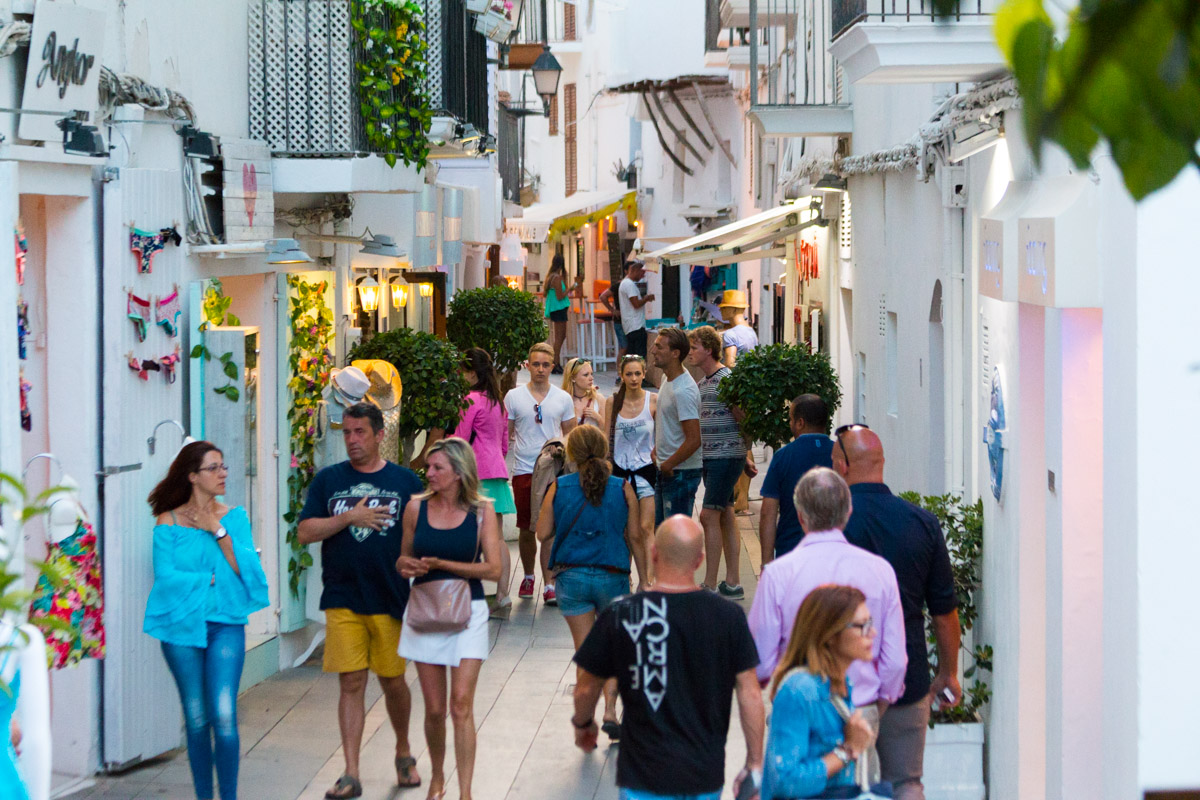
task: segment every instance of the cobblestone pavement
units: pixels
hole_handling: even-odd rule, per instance
[[[603,745],[589,755],[576,750],[569,720],[574,679],[572,639],[558,609],[543,606],[539,586],[536,600],[515,600],[508,619],[490,621],[491,652],[482,669],[475,702],[478,741],[474,791],[476,800],[615,800],[616,746]],[[239,795],[247,800],[319,800],[342,772],[342,758],[336,718],[337,678],[320,672],[320,649],[305,666],[281,672],[245,692],[238,701],[243,754]],[[71,795],[72,800],[194,800],[186,754],[178,749],[120,775],[97,777],[93,786]],[[367,697],[368,710],[361,761],[364,798],[422,800],[426,789],[397,790],[391,761],[395,744],[377,682],[371,681]],[[742,542],[741,574],[747,595],[741,605],[748,610],[761,566],[757,537],[758,502],[751,502],[752,516],[737,516]],[[411,740],[421,774],[427,781],[430,770],[421,724],[423,704],[414,669],[407,673],[413,696]],[[730,783],[744,761],[744,744],[735,712],[732,719],[727,756],[727,775]],[[448,798],[458,797],[452,749],[447,747]],[[765,466],[759,452],[760,475],[752,484],[751,497],[756,498]],[[510,543],[515,570],[520,568],[514,543]]]

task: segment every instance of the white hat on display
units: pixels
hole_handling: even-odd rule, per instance
[[[371,387],[371,382],[361,369],[352,366],[340,369],[336,368],[331,371],[330,383],[324,393],[327,400],[333,400],[346,407],[363,402],[367,392]]]

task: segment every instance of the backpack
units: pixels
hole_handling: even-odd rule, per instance
[[[535,526],[546,494],[549,488],[561,475],[576,471],[574,465],[569,463],[566,456],[565,437],[557,437],[548,440],[542,447],[535,461],[531,481],[531,523]]]

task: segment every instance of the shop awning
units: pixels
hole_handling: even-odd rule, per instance
[[[615,192],[577,192],[560,202],[535,204],[525,209],[522,217],[506,219],[505,232],[518,236],[522,243],[545,243],[549,237],[570,230],[578,229],[589,223],[595,223],[619,211],[625,211],[631,219],[636,218],[637,204],[635,191]]]
[[[823,217],[820,201],[806,197],[689,238],[645,255],[646,261],[657,261],[665,265],[694,265],[719,266],[745,261],[771,257],[783,257],[786,251],[782,241],[806,228],[815,225],[827,225],[829,221]]]

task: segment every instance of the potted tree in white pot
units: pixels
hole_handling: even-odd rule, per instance
[[[993,655],[992,646],[981,643],[975,635],[975,623],[978,617],[976,594],[980,588],[983,540],[983,502],[965,503],[960,495],[922,496],[914,492],[905,492],[902,497],[934,514],[942,525],[953,569],[961,634],[962,701],[954,708],[939,708],[936,697],[926,741],[923,782],[927,800],[982,800],[986,795],[983,758],[984,728],[982,713],[991,697],[991,690],[981,674],[992,670]],[[937,656],[931,621],[926,615],[926,629],[932,671],[937,673]]]

